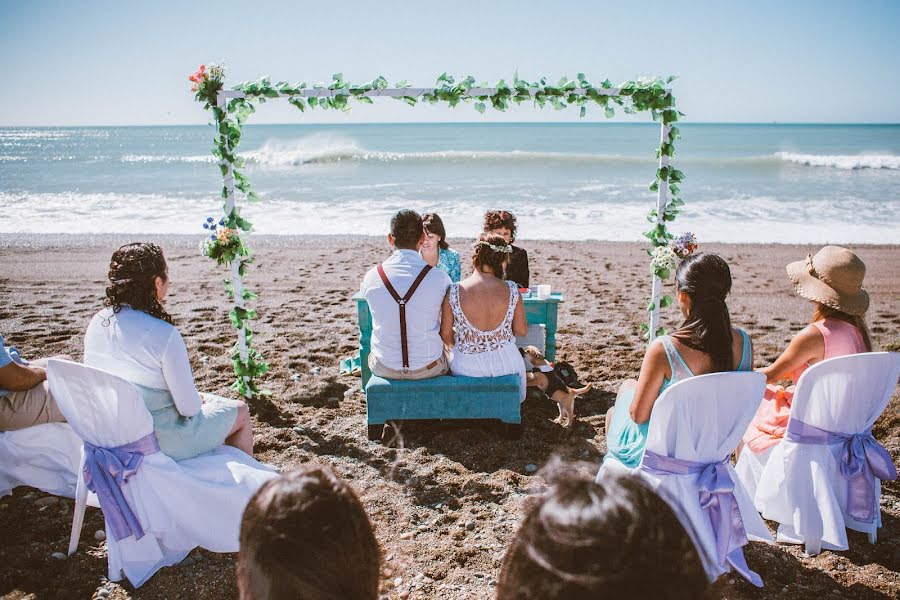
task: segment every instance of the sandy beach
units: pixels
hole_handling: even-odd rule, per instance
[[[358,378],[338,375],[337,360],[356,351],[356,311],[350,299],[365,271],[389,253],[382,238],[302,237],[253,237],[257,260],[247,280],[260,295],[254,343],[272,367],[261,383],[272,395],[252,402],[257,457],[284,470],[309,462],[329,465],[356,488],[375,526],[383,553],[382,595],[387,598],[492,598],[501,560],[530,495],[541,492],[540,468],[555,455],[595,469],[605,451],[604,416],[622,379],[636,377],[645,346],[637,333],[650,283],[645,246],[633,243],[520,241],[529,254],[533,283],[547,283],[566,294],[559,316],[558,359],[572,363],[594,390],[576,404],[578,424],[568,433],[555,423],[555,404],[530,398],[523,406],[524,435],[517,441],[500,440],[489,423],[407,423],[402,428],[402,448],[366,441],[364,399]],[[104,526],[99,510],[88,509],[78,554],[62,561],[50,556],[67,548],[73,502],[36,503],[47,495],[29,488],[20,488],[0,503],[0,598],[89,598],[104,586],[113,598],[236,598],[235,556],[195,551],[189,565],[163,569],[137,591],[126,582],[106,584],[106,545],[93,537]],[[0,333],[27,358],[63,353],[81,359],[83,333],[103,298],[109,257],[117,246],[136,237],[1,234],[0,239]],[[862,534],[850,533],[850,551],[806,557],[800,547],[751,543],[746,561],[764,577],[765,588],[759,591],[737,577],[724,576],[713,587],[714,596],[732,598],[898,598],[900,586],[900,483],[883,485],[883,525],[877,546],[870,546]],[[222,286],[226,272],[199,254],[197,236],[159,236],[169,261],[171,288],[167,305],[187,343],[198,388],[230,397],[233,374],[227,351],[235,339]],[[757,367],[769,364],[809,320],[811,305],[793,293],[783,266],[819,249],[814,246],[768,245],[702,245],[702,250],[718,252],[731,264],[734,285],[729,304],[734,323],[751,333]],[[867,318],[877,349],[900,350],[900,246],[851,246],[867,264],[866,286],[873,300]],[[872,432],[900,465],[900,395],[896,394]],[[469,254],[468,240],[451,244],[463,254],[464,275]],[[663,322],[670,327],[677,322],[675,309],[664,311]]]

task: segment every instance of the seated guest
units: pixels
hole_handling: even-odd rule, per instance
[[[169,284],[167,265],[161,247],[151,243],[132,243],[120,247],[112,256],[108,276],[110,284],[106,289],[105,308],[95,315],[89,325],[85,339],[85,364],[108,371],[134,384],[141,395],[153,419],[153,426],[160,449],[174,460],[184,460],[212,450],[225,443],[252,455],[253,447],[252,426],[247,405],[242,402],[197,392],[185,344],[171,317],[161,304],[168,292]]]
[[[696,375],[718,372],[751,370],[753,362],[751,340],[743,330],[732,328],[726,298],[731,288],[732,281],[729,266],[721,257],[707,252],[689,255],[677,267],[675,276],[676,294],[685,321],[672,335],[658,337],[648,346],[637,381],[627,380],[619,389],[615,405],[607,412],[606,427],[608,451],[603,460],[617,460],[630,469],[638,466],[643,455],[651,412],[658,396],[674,383]]]
[[[496,595],[497,600],[590,600],[602,598],[657,598],[661,599],[700,598],[705,597],[708,582],[697,552],[689,536],[668,504],[638,479],[632,476],[610,477],[599,483],[581,477],[569,476],[552,484],[548,492],[530,506],[503,559]]]
[[[59,410],[51,394],[46,377],[46,359],[38,359],[30,362],[22,358],[14,347],[6,347],[0,334],[0,431],[13,431],[36,425],[54,422],[65,422],[65,418]],[[60,355],[51,357],[70,361],[69,357]]]
[[[450,278],[451,282],[458,282],[461,277],[461,266],[458,252],[450,248],[446,240],[446,232],[441,219],[436,213],[426,213],[423,217],[423,224],[425,232],[425,238],[421,247],[420,252],[424,260],[429,264],[446,272]]]
[[[394,252],[386,261],[369,271],[362,281],[361,292],[366,298],[372,316],[373,328],[369,361],[371,372],[380,377],[392,379],[421,380],[448,373],[448,360],[440,334],[441,304],[450,282],[447,273],[426,263],[418,252],[425,238],[421,215],[411,210],[402,210],[392,218],[387,239]]]
[[[815,255],[788,265],[786,269],[798,295],[812,301],[814,307],[811,323],[793,337],[784,352],[769,366],[759,370],[767,376],[767,387],[765,397],[743,439],[743,443],[754,453],[760,453],[778,443],[785,434],[795,385],[784,387],[778,383],[787,380],[794,385],[808,366],[829,358],[872,351],[872,345],[864,317],[869,305],[869,297],[862,285],[866,267],[856,254],[844,248],[827,245]]]
[[[512,251],[505,272],[504,279],[516,282],[520,288],[528,288],[530,278],[527,253],[523,248],[512,245],[516,238],[517,226],[516,216],[507,211],[489,211],[484,214],[483,232],[498,235],[511,245]]]
[[[245,510],[241,525],[237,573],[240,600],[374,600],[378,598],[380,550],[365,510],[352,489],[325,467],[311,466],[290,472],[263,485],[251,499]]]
[[[470,276],[458,283],[451,284],[443,304],[441,324],[441,337],[452,350],[450,368],[454,374],[475,377],[492,377],[515,374],[520,376],[521,400],[526,398],[526,376],[524,363],[515,342],[515,336],[527,334],[527,325],[523,303],[515,282],[502,280],[502,274],[512,248],[499,235],[482,234],[480,240],[473,245],[472,263],[474,270]]]

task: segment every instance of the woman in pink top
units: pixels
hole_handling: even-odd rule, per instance
[[[794,337],[785,350],[772,365],[758,370],[767,376],[767,386],[764,398],[752,422],[743,438],[743,444],[754,453],[763,452],[783,439],[788,420],[795,385],[802,373],[811,365],[829,358],[871,351],[872,345],[864,317],[869,305],[869,297],[862,285],[866,266],[852,251],[840,247],[826,246],[815,255],[788,265],[786,269],[798,295],[813,301],[815,307],[811,323]]]

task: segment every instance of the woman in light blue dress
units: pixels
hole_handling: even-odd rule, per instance
[[[614,460],[629,468],[637,467],[641,461],[646,443],[649,420],[655,400],[672,384],[695,375],[728,371],[750,371],[753,365],[752,346],[749,336],[743,330],[732,328],[729,312],[725,300],[732,283],[729,266],[720,256],[708,253],[699,253],[689,256],[680,263],[676,271],[676,293],[684,321],[671,336],[660,336],[649,345],[643,361],[638,380],[628,380],[620,386],[615,405],[607,412],[606,427],[608,452],[603,461]]]
[[[152,416],[154,432],[161,451],[175,460],[184,460],[213,450],[225,443],[253,455],[252,425],[247,405],[243,402],[208,394],[200,394],[196,389],[184,340],[161,304],[168,291],[168,270],[162,250],[156,244],[136,243],[123,246],[113,254],[108,275],[111,284],[106,288],[105,308],[94,316],[85,335],[84,363],[112,373],[134,384]]]
[[[426,213],[423,217],[423,225],[425,232],[425,241],[420,248],[420,252],[424,260],[431,265],[445,271],[453,283],[458,283],[461,278],[461,266],[458,252],[450,248],[446,240],[446,232],[441,219],[436,213]]]

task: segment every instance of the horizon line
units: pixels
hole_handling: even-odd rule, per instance
[[[504,121],[500,122],[470,121],[369,121],[348,123],[320,122],[316,123],[304,122],[246,123],[243,127],[266,126],[312,125],[319,126],[337,126],[394,125],[656,125],[657,121],[536,121]],[[862,121],[829,122],[825,121],[685,121],[678,121],[679,125],[801,125],[836,126],[860,125],[875,126],[899,126],[900,122]],[[80,128],[101,127],[106,128],[123,127],[210,127],[211,123],[147,123],[145,124],[69,124],[63,125],[45,124],[41,125],[29,124],[0,124],[0,129],[25,128]]]

